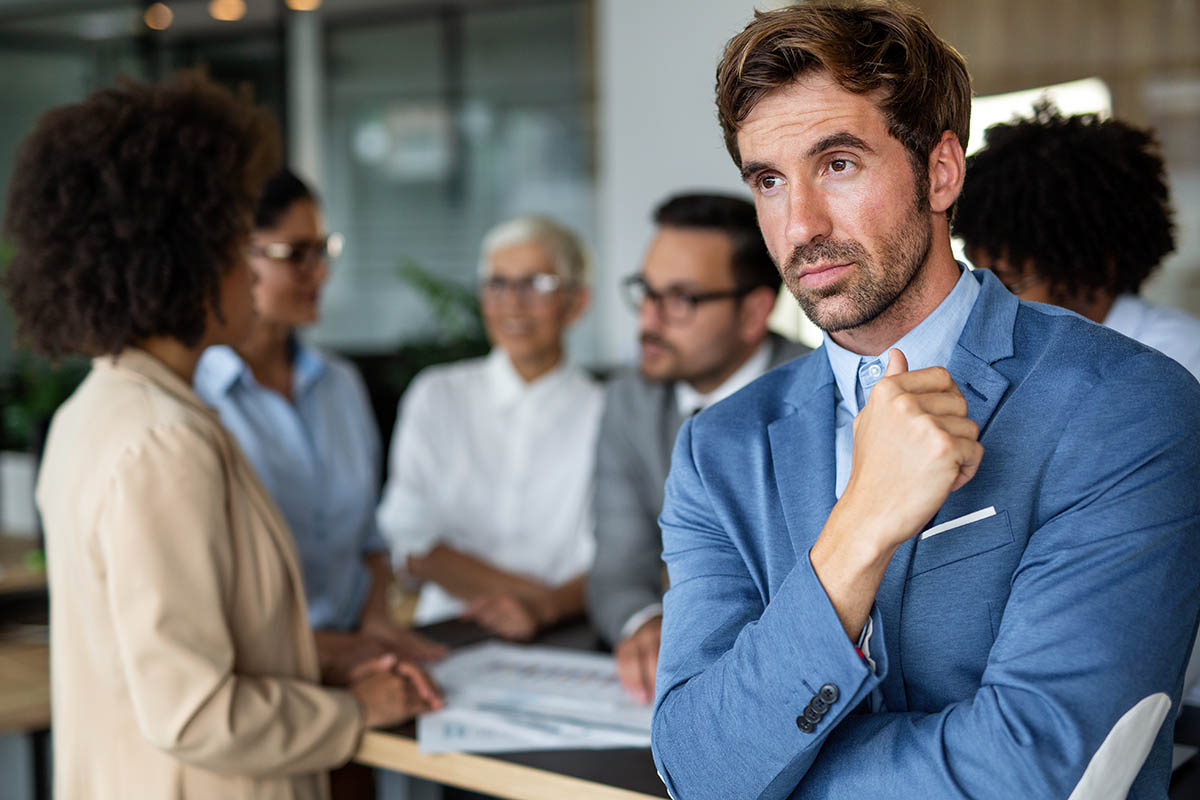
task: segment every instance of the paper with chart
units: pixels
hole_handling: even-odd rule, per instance
[[[417,722],[418,745],[423,752],[504,752],[555,749],[585,749],[650,746],[650,707],[636,703],[622,691],[612,656],[553,648],[489,642],[461,649],[431,668],[432,675],[445,692],[446,704],[441,710],[421,715]]]

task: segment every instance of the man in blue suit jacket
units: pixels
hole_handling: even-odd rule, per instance
[[[948,216],[962,183],[971,87],[961,57],[908,8],[873,5],[831,7],[812,3],[761,14],[729,44],[718,71],[718,105],[728,147],[754,195],[764,237],[792,293],[826,334],[822,349],[775,370],[684,424],[676,444],[661,522],[669,577],[653,727],[653,750],[660,773],[675,798],[896,797],[952,798],[1166,797],[1173,718],[1200,609],[1200,386],[1181,367],[1158,353],[1061,309],[1020,302],[988,272],[966,273],[950,254]]]

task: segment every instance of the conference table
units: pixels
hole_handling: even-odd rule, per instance
[[[648,800],[669,796],[657,775],[648,749],[549,751],[480,755],[463,753],[425,754],[417,746],[414,723],[393,729],[367,732],[354,759],[360,763],[495,797],[511,800]],[[34,543],[0,537],[0,680],[0,733],[25,733],[33,738],[35,797],[49,796],[45,741],[50,721],[49,647],[45,640],[46,602],[45,574],[26,554]],[[585,623],[578,621],[543,634],[536,644],[597,651],[601,643]],[[469,622],[453,621],[420,629],[424,634],[453,648],[484,641],[489,634]]]
[[[507,800],[649,800],[669,797],[658,776],[648,749],[558,750],[479,755],[463,753],[425,754],[418,749],[414,723],[392,729],[367,732],[354,759],[360,763]],[[586,623],[579,621],[552,630],[539,637],[534,644],[592,651],[600,649],[600,641]],[[422,633],[454,649],[488,639],[488,633],[470,623],[457,620],[419,628]]]

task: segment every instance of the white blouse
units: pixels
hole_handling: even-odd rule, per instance
[[[563,364],[528,385],[515,371],[507,355],[498,348],[486,357],[426,369],[415,379],[402,400],[390,450],[389,475],[377,513],[378,527],[392,547],[393,562],[402,570],[409,555],[424,555],[440,542],[502,569],[553,585],[562,584],[590,568],[594,550],[592,500],[594,452],[602,406],[602,388],[582,370]],[[423,585],[415,616],[415,624],[426,624],[457,616],[465,605],[433,582]]]

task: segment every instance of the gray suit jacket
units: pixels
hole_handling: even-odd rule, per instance
[[[618,374],[608,383],[597,448],[595,483],[596,556],[587,584],[587,604],[594,626],[611,644],[619,641],[621,628],[635,613],[661,600],[662,590],[661,538],[657,520],[663,505],[665,483],[676,436],[683,422],[676,405],[673,382],[651,382],[632,368]],[[807,347],[771,334],[771,369],[810,351]]]

